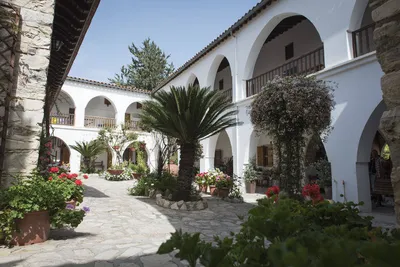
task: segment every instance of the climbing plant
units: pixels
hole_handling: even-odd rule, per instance
[[[279,179],[280,186],[291,195],[299,192],[303,173],[303,152],[307,136],[328,134],[331,122],[330,115],[334,106],[333,95],[333,88],[330,83],[312,77],[298,76],[294,76],[278,77],[268,82],[263,90],[255,99],[252,104],[250,118],[257,131],[265,133],[272,137],[274,142],[278,159],[277,171]]]

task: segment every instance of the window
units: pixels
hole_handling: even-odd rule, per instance
[[[75,108],[69,108],[69,114],[72,114],[72,116],[75,112]]]
[[[288,60],[294,57],[294,46],[293,42],[285,46],[285,60]]]
[[[142,108],[142,104],[141,103],[137,103],[137,109],[141,109]]]
[[[261,146],[257,147],[257,166],[264,167],[273,167],[273,146],[271,145],[263,145],[265,146]]]
[[[219,82],[219,90],[223,90],[224,88],[224,82],[222,78]]]

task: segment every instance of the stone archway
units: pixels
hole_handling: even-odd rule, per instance
[[[224,130],[219,133],[215,148],[214,155],[214,168],[218,168],[225,173],[226,173],[231,176],[233,175],[233,154],[232,147],[229,136],[228,135],[226,131]]]
[[[62,139],[52,135],[51,140],[52,145],[51,156],[51,164],[56,165],[66,165],[70,163],[70,160],[71,152],[69,147]]]

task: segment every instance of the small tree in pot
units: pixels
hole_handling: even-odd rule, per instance
[[[135,133],[127,133],[125,128],[121,126],[122,127],[114,128],[106,128],[99,131],[98,135],[97,140],[106,146],[110,147],[116,152],[117,158],[117,165],[121,165],[123,162],[123,158],[121,152],[122,149],[129,143],[137,139],[137,134]]]
[[[249,163],[245,165],[244,176],[245,185],[246,189],[246,193],[255,193],[256,189],[256,181],[258,178],[258,174],[255,167],[256,167],[255,162],[255,157],[253,157],[249,162]]]

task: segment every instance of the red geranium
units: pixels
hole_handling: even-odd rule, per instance
[[[269,187],[266,192],[267,197],[269,198],[275,195],[278,195],[280,191],[280,188],[277,186],[271,186],[273,187]]]
[[[62,178],[66,178],[67,176],[67,174],[66,173],[62,173],[57,177]]]
[[[75,184],[79,186],[83,185],[82,184],[82,181],[80,180],[75,180]]]
[[[51,177],[49,177],[48,180],[51,181],[54,179]]]
[[[68,174],[67,177],[67,179],[71,179],[74,178],[72,174]]]
[[[316,184],[308,184],[304,186],[302,191],[302,195],[307,198],[307,197],[311,199],[312,200],[314,204],[320,202],[324,200],[320,193],[320,187]]]
[[[72,178],[77,178],[78,176],[78,174],[74,173],[70,174],[72,175]]]
[[[87,174],[84,174],[83,177],[84,179],[88,179],[89,178]]]
[[[59,172],[59,168],[57,167],[51,167],[49,171],[51,172],[49,173],[58,173]]]

